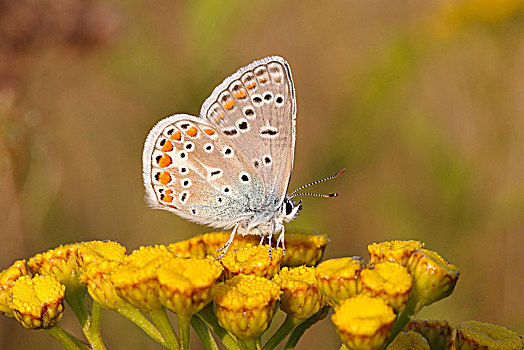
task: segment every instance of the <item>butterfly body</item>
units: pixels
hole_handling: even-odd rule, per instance
[[[242,68],[224,80],[204,103],[198,117],[185,114],[177,114],[166,118],[157,123],[150,132],[145,143],[143,157],[143,178],[146,191],[146,200],[151,207],[170,211],[190,221],[223,229],[233,229],[231,241],[235,233],[269,236],[280,232],[279,240],[284,241],[284,223],[293,220],[300,212],[301,203],[296,203],[286,194],[293,165],[295,138],[296,99],[289,65],[282,57],[270,56]]]

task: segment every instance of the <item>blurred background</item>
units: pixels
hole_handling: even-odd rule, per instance
[[[143,200],[141,153],[147,132],[161,118],[179,112],[198,114],[201,104],[217,84],[240,67],[272,53],[286,57],[292,68],[297,93],[298,117],[295,165],[290,189],[347,168],[345,176],[316,187],[314,191],[341,193],[337,199],[306,198],[301,216],[289,226],[327,232],[331,240],[324,257],[367,255],[367,243],[395,239],[420,239],[460,268],[461,276],[452,296],[425,309],[419,317],[448,319],[451,323],[472,319],[499,324],[524,334],[524,256],[524,4],[522,0],[402,1],[210,1],[0,0],[0,268],[61,244],[83,240],[106,239],[117,240],[131,251],[141,245],[165,244],[211,230],[183,220],[167,212],[148,209]],[[57,342],[41,332],[24,330],[16,321],[0,317],[0,349],[59,349]],[[147,349],[157,347],[134,326],[116,314],[105,313],[104,336],[113,349]],[[337,349],[340,343],[328,318],[310,330],[298,345],[298,349]],[[65,329],[81,334],[73,314],[65,314]]]

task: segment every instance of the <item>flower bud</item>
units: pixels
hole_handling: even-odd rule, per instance
[[[382,299],[361,295],[357,295],[341,301],[339,305],[335,307],[335,312],[331,319],[336,327],[338,335],[346,346],[350,349],[368,349],[370,350],[379,349],[385,344],[396,316],[392,308],[387,305]]]
[[[387,350],[407,350],[405,349],[414,350],[431,350],[430,345],[428,341],[419,333],[412,331],[402,332],[395,337],[395,338],[387,348]]]
[[[45,276],[34,275],[36,277],[24,276],[17,279],[12,288],[12,296],[11,307],[17,320],[26,328],[47,328],[59,322],[62,318],[63,306],[62,302],[65,294],[65,287],[54,277],[49,275]]]
[[[319,311],[323,303],[323,298],[317,286],[314,268],[303,266],[289,269],[285,267],[274,277],[273,281],[280,286],[282,292],[280,306],[282,310],[296,319],[304,320],[307,319]]]
[[[91,297],[103,307],[111,310],[115,310],[122,305],[127,303],[127,301],[121,298],[117,293],[110,277],[113,272],[119,269],[120,265],[119,263],[112,261],[103,261],[95,264],[91,264],[85,273],[81,277],[81,279],[87,286],[88,291]]]
[[[293,267],[304,265],[309,266],[316,266],[322,258],[326,246],[329,241],[327,235],[307,233],[300,231],[289,230],[285,234],[285,243],[286,251],[282,262],[282,266]]]
[[[211,260],[196,258],[176,258],[166,262],[160,266],[157,272],[159,287],[159,295],[161,303],[166,307],[177,314],[188,315],[194,314],[201,310],[207,304],[212,301],[214,287],[215,283],[222,273],[222,266],[218,263]]]
[[[409,258],[413,252],[424,247],[424,243],[418,241],[410,240],[403,241],[401,240],[393,240],[395,241],[390,241],[378,243],[374,243],[368,246],[368,250],[370,257],[370,264],[374,264],[387,261],[391,262],[395,262],[405,266]]]
[[[413,291],[418,300],[418,308],[429,305],[450,295],[453,291],[459,276],[459,272],[457,268],[441,257],[435,252],[424,249],[419,249],[413,253],[407,263],[407,267],[413,278]]]
[[[252,340],[257,338],[268,328],[274,313],[276,301],[279,299],[281,293],[278,285],[262,277],[246,275],[238,275],[218,285],[216,293],[214,297],[216,317],[221,325],[228,331],[240,339],[247,340]]]
[[[418,319],[412,321],[406,326],[404,330],[409,331],[414,331],[421,334],[428,340],[432,349],[451,349],[453,342],[453,337],[454,327],[448,322],[444,320],[432,320]]]
[[[456,326],[457,331],[455,343],[457,350],[491,349],[504,350],[519,350],[524,348],[524,340],[516,333],[506,328],[488,323],[483,323],[476,321],[464,321]]]
[[[319,289],[331,305],[336,305],[342,300],[358,294],[360,291],[358,279],[362,269],[362,263],[360,259],[356,257],[348,257],[344,258],[334,259],[327,260],[319,264],[315,270],[315,274],[317,279]]]
[[[371,266],[370,268],[361,271],[360,278],[362,293],[372,296],[380,297],[398,313],[403,310],[407,302],[412,286],[412,278],[406,268],[398,263],[388,262],[383,262]]]
[[[220,262],[224,267],[225,278],[228,279],[240,274],[252,275],[271,279],[279,270],[283,255],[282,253],[282,249],[273,249],[270,258],[267,245],[259,245],[255,246],[248,246],[237,250],[229,249],[227,253],[221,258]]]
[[[30,275],[25,264],[25,260],[19,260],[14,262],[11,266],[4,270],[0,274],[0,314],[4,314],[9,317],[14,317],[14,313],[11,308],[10,303],[12,296],[11,291],[12,287],[16,280],[22,276],[28,276]]]

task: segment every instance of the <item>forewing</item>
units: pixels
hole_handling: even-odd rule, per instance
[[[294,152],[296,107],[295,94],[290,68],[288,64],[283,58],[276,56],[270,56],[242,68],[222,82],[213,92],[203,105],[200,114],[223,135],[234,144],[236,149],[246,157],[254,169],[260,176],[266,190],[266,205],[280,205],[286,193],[292,169]]]
[[[253,211],[263,205],[264,197],[264,186],[260,177],[253,169],[251,162],[236,147],[233,140],[224,135],[220,129],[200,118],[188,115],[178,114],[162,120],[150,131],[145,144],[143,156],[143,178],[146,191],[146,200],[153,208],[164,209],[195,222],[221,228],[229,228]]]

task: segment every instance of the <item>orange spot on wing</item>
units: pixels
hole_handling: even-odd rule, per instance
[[[173,200],[173,196],[169,195],[165,195],[163,198],[163,201],[169,203],[171,203]]]
[[[191,127],[187,130],[186,129],[186,134],[191,137],[193,137],[197,135],[197,131],[198,132],[196,127],[193,126]]]
[[[167,189],[164,193],[167,195],[174,193],[173,192],[173,190],[171,189]]]
[[[171,177],[169,173],[168,172],[164,172],[159,175],[158,181],[164,185],[168,184],[171,180]]]
[[[171,141],[167,140],[162,147],[162,151],[164,152],[168,152],[173,150],[173,143],[172,145]]]
[[[180,141],[181,139],[181,132],[179,131],[174,132],[171,136],[171,140],[172,139],[176,141]]]
[[[218,115],[219,118],[222,119],[224,118],[225,114],[222,112],[221,111]]]
[[[223,105],[225,109],[230,110],[228,109],[232,109],[235,105],[235,101],[231,100],[228,101]]]
[[[241,91],[235,93],[234,96],[237,99],[243,99],[247,96],[247,92],[245,90],[241,90]]]
[[[260,78],[260,82],[263,83],[264,83],[269,79],[265,78]]]
[[[167,167],[168,166],[172,163],[171,157],[169,155],[165,154],[160,158],[160,160],[158,162],[159,166],[163,168]]]
[[[257,83],[255,82],[253,82],[247,85],[248,90],[249,89],[252,89],[256,87],[257,85]]]
[[[207,135],[211,135],[210,136],[215,134],[215,131],[211,129],[203,129],[203,130]]]

